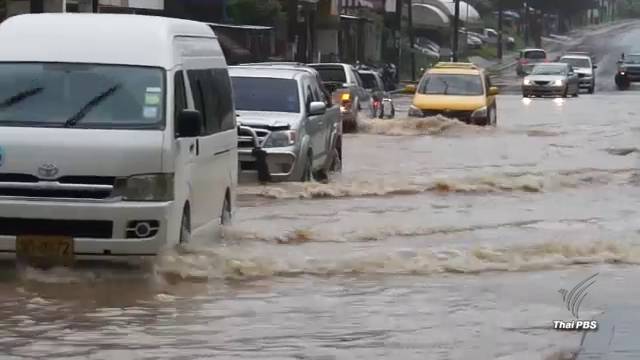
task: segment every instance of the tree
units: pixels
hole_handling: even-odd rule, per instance
[[[273,25],[276,19],[282,16],[281,12],[282,8],[280,1],[276,0],[230,0],[227,8],[228,14],[236,24],[267,25]]]

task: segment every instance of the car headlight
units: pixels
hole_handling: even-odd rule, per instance
[[[553,84],[555,85],[553,86],[563,86],[564,84],[563,80],[555,80]]]
[[[413,117],[423,117],[424,115],[423,111],[417,107],[413,105],[411,105],[408,112],[408,116]]]
[[[119,196],[125,201],[170,201],[174,199],[174,174],[170,173],[161,173],[159,174],[150,174],[136,175],[125,178],[120,178],[116,179],[114,193]]]
[[[485,106],[483,107],[478,109],[474,111],[471,115],[472,118],[478,118],[487,117],[487,107]]]
[[[297,139],[297,131],[293,130],[286,130],[282,131],[275,131],[270,133],[267,138],[262,147],[268,148],[277,147],[283,147],[290,146],[296,143]]]
[[[524,79],[523,82],[524,85],[531,85],[531,80],[527,79]]]

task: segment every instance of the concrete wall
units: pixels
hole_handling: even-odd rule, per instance
[[[332,53],[335,54],[339,54],[338,43],[338,31],[331,29],[320,29],[316,31],[317,43],[317,50],[323,58],[327,56]],[[313,60],[317,62],[317,58]]]

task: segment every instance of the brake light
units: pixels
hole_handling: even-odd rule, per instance
[[[521,59],[520,62],[522,64],[527,64],[528,63],[527,59]]]

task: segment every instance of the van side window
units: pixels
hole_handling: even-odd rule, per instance
[[[177,121],[178,117],[182,110],[187,108],[186,94],[185,87],[184,76],[182,71],[177,71],[174,76],[174,100],[175,104],[174,109],[174,121]]]
[[[204,132],[207,120],[206,120],[208,115],[204,106],[204,91],[202,82],[199,75],[199,71],[193,70],[188,70],[187,73],[189,79],[191,91],[192,92],[195,109],[201,113],[205,123],[201,129],[201,134],[204,134]]]
[[[232,92],[232,88],[227,69],[214,69],[213,72],[214,86],[215,86],[214,90],[218,99],[218,108],[216,112],[216,116],[220,123],[219,126],[220,131],[225,131],[233,129],[236,127],[236,121],[234,112]]]
[[[217,115],[217,111],[219,99],[215,92],[215,85],[213,79],[213,73],[209,70],[188,70],[188,74],[194,96],[194,100],[196,101],[196,109],[202,112],[204,123],[204,135],[209,135],[219,131],[219,119]]]

